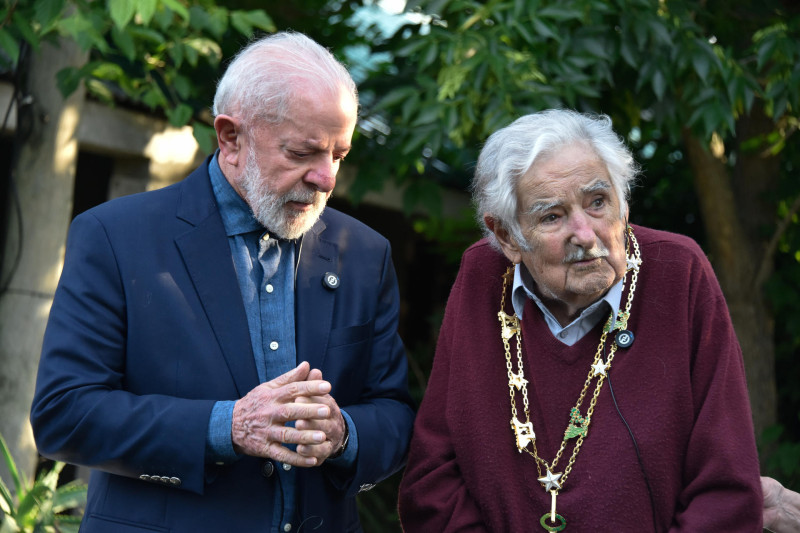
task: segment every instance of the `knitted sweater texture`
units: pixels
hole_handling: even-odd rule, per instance
[[[698,245],[686,237],[635,226],[643,260],[627,327],[636,335],[632,347],[618,350],[596,404],[586,437],[572,469],[557,498],[557,511],[566,521],[566,532],[761,532],[761,499],[758,462],[741,353],[722,293],[710,265]],[[508,260],[483,239],[466,250],[447,305],[428,388],[417,418],[409,459],[400,490],[399,512],[405,532],[541,532],[540,517],[550,511],[551,496],[536,479],[541,475],[531,455],[518,452],[510,425],[511,413],[505,357],[497,314]],[[523,358],[532,421],[539,456],[551,463],[559,448],[574,405],[586,379],[600,339],[602,323],[571,347],[554,338],[537,307],[528,301],[522,322]],[[554,472],[564,472],[576,440],[572,438]],[[597,380],[593,381],[580,412],[585,416]],[[523,404],[517,399],[518,418],[524,421]],[[630,273],[621,306],[626,304]]]

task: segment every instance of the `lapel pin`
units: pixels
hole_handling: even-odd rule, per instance
[[[339,286],[340,281],[338,276],[334,273],[330,272],[326,272],[323,277],[322,282],[323,280],[323,285],[329,289],[334,290]]]

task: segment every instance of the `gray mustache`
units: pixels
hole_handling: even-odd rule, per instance
[[[578,247],[572,252],[571,252],[563,259],[563,263],[569,263],[605,257],[609,255],[608,249],[601,245],[588,250]]]

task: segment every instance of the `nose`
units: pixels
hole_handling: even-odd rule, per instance
[[[597,237],[593,226],[592,221],[588,215],[582,211],[578,211],[569,217],[569,227],[570,233],[569,242],[576,246],[580,246],[587,250],[592,249],[595,245]]]
[[[305,175],[305,181],[321,192],[328,194],[334,189],[336,181],[336,176],[339,165],[338,161],[334,161],[330,158],[320,158],[320,161],[311,168]]]

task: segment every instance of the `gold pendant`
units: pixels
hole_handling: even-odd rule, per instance
[[[556,532],[564,530],[566,526],[566,522],[563,516],[556,513],[556,501],[557,493],[555,490],[551,490],[551,511],[543,515],[540,520],[540,525],[546,530],[552,532]],[[550,475],[549,470],[548,473]]]

